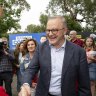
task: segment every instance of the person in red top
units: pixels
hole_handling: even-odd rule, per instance
[[[9,96],[6,92],[4,88],[1,86],[0,87],[0,96]]]
[[[80,45],[78,46],[84,47],[84,43],[81,39],[77,38],[77,32],[75,30],[71,30],[73,31],[70,31],[69,37],[70,35],[70,41],[75,44]],[[78,93],[78,80],[76,83],[76,90]]]
[[[70,34],[69,35],[71,40],[70,41],[82,47],[84,46],[84,43],[81,39],[77,38],[77,32],[74,30],[70,31]]]

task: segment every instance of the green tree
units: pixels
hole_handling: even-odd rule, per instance
[[[4,16],[0,17],[0,33],[5,33],[13,28],[13,29],[18,30],[20,28],[21,28],[18,22],[20,21],[21,12],[25,9],[29,10],[30,9],[30,5],[25,1],[27,0],[0,0],[0,5],[3,9],[3,15]]]
[[[46,11],[49,15],[51,14],[55,14],[60,13],[64,15],[66,15],[66,14],[70,16],[71,16],[72,19],[79,22],[79,23],[83,22],[87,22],[86,23],[89,29],[90,27],[92,31],[95,32],[96,30],[96,4],[95,0],[50,0],[49,4]],[[78,19],[77,16],[80,15],[82,16],[82,19]]]
[[[44,32],[45,31],[43,26],[41,25],[37,25],[31,24],[27,26],[26,31],[30,33],[35,33]]]
[[[5,33],[4,34],[0,34],[0,38],[4,37],[9,38],[9,35]]]
[[[44,32],[45,32],[47,20],[48,18],[48,16],[42,13],[39,18],[40,24],[41,25],[37,25],[31,24],[27,26],[26,31],[33,33]]]
[[[46,30],[46,26],[48,18],[48,16],[44,14],[41,14],[39,20],[40,21],[40,25],[37,25],[31,24],[27,26],[26,31],[35,33],[36,32],[44,32]],[[72,20],[72,18],[71,17],[66,15],[67,16],[63,16],[66,18],[68,27],[68,30],[71,30],[82,31],[81,25],[76,21]]]
[[[39,20],[41,24],[44,28],[46,28],[47,20],[48,20],[48,16],[42,13],[40,16]]]
[[[64,16],[67,22],[68,30],[70,31],[71,30],[75,30],[81,32],[82,31],[82,27],[81,26],[78,22],[74,20],[69,16]]]

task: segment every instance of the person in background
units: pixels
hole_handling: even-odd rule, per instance
[[[26,53],[23,57],[23,61],[20,65],[20,69],[22,77],[24,75],[26,75],[24,73],[26,69],[30,63],[33,57],[36,50],[37,44],[36,40],[32,39],[28,39],[28,41],[27,39],[24,45],[24,50],[26,50]],[[34,79],[32,81],[32,88],[36,88],[37,82],[37,74]]]
[[[16,45],[16,49],[14,50],[15,62],[16,69],[17,81],[17,91],[19,92],[20,91],[21,83],[22,79],[21,81],[21,75],[20,68],[20,64],[22,61],[21,57],[22,58],[25,54],[24,47],[24,42],[21,42]]]
[[[24,44],[28,39],[29,38],[24,38],[23,40]]]
[[[41,35],[40,42],[41,43],[42,43],[46,41],[47,39],[47,38],[44,34],[42,37]]]
[[[70,36],[70,40],[71,42],[76,44],[82,47],[84,47],[84,43],[83,40],[82,40],[78,38],[77,37],[77,32],[75,30],[71,30],[73,31],[70,31],[69,36]]]
[[[87,37],[85,40],[85,44],[84,49],[86,50],[87,58],[89,69],[90,80],[91,84],[91,88],[92,96],[95,96],[95,91],[96,77],[96,47],[94,39],[91,37]]]
[[[11,86],[13,77],[13,68],[12,68],[14,61],[14,53],[12,49],[11,51],[8,47],[8,39],[6,37],[2,37],[2,44],[0,46],[1,47],[0,50],[0,86],[3,86],[3,81],[5,83],[5,87],[6,93],[10,96],[12,96],[12,90]]]
[[[88,66],[87,62],[86,53],[84,49],[71,42],[66,40],[64,36],[66,34],[67,30],[67,26],[65,18],[62,16],[52,16],[54,17],[49,17],[48,20],[46,29],[46,33],[48,41],[46,41],[38,46],[32,59],[29,65],[24,74],[23,81],[23,85],[21,86],[21,90],[19,94],[19,96],[30,96],[31,92],[30,88],[31,84],[31,80],[33,79],[35,74],[40,70],[39,78],[38,79],[38,83],[36,88],[36,92],[35,96],[77,96],[76,91],[76,81],[78,80],[79,89],[78,92],[78,96],[91,96],[90,83],[88,71]]]
[[[75,30],[71,30],[73,31],[70,31],[69,35],[70,39],[71,42],[80,46],[80,47],[84,47],[84,43],[81,39],[77,38],[77,32]],[[76,89],[78,93],[78,82],[76,80]]]

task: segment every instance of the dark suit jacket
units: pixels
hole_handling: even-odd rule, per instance
[[[79,95],[77,96],[91,96],[90,88],[90,84],[88,68],[86,57],[86,54],[84,50],[77,45],[74,44],[68,41],[67,40],[65,50],[65,54],[64,58],[62,71],[61,84],[61,88],[62,96],[76,96],[76,82],[78,79],[78,87],[79,85],[78,93]],[[23,83],[29,83],[31,86],[31,81],[34,76],[34,74],[38,72],[39,68],[40,69],[40,73],[38,82],[36,92],[36,96],[48,96],[50,82],[51,76],[51,56],[50,47],[48,41],[46,41],[46,42],[39,46],[38,46],[35,54],[29,66],[26,70],[24,77],[24,79]]]

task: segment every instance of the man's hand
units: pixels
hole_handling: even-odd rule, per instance
[[[25,84],[21,87],[21,90],[18,95],[19,96],[31,96],[31,89],[29,85]]]
[[[4,51],[5,55],[8,55],[9,54],[5,49]]]
[[[32,83],[32,88],[36,88],[37,84],[38,83]]]
[[[15,65],[17,66],[15,67],[20,68],[20,65],[18,64]]]

